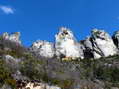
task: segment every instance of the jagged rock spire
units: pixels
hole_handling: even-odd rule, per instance
[[[79,42],[76,39],[72,31],[69,29],[65,27],[61,27],[59,30],[59,31],[55,36],[55,44],[45,41],[37,41],[33,43],[30,49],[38,55],[42,57],[48,58],[52,58],[56,56],[57,57],[62,58],[67,57],[65,58],[70,58],[74,59],[77,58],[81,58],[81,59],[90,57],[93,58],[97,58],[110,56],[118,54],[119,52],[118,50],[119,48],[119,31],[116,31],[114,35],[113,36],[113,41],[110,35],[103,30],[93,29],[91,32],[91,36],[87,37],[86,40]],[[12,33],[14,34],[9,34],[6,32],[7,33],[3,33],[2,38],[6,40],[11,40],[9,41],[15,42],[21,44],[20,37],[20,32]],[[118,46],[118,49],[117,48]]]
[[[54,57],[54,55],[60,58],[73,58],[71,59],[79,58],[83,59],[84,58],[97,58],[110,56],[118,54],[118,50],[116,46],[114,44],[112,39],[110,35],[103,30],[93,29],[91,33],[91,36],[87,37],[86,40],[83,41],[83,44],[79,42],[77,42],[76,38],[74,36],[73,32],[69,29],[65,27],[61,27],[59,30],[59,31],[55,36],[55,45],[54,45],[51,43],[44,41],[38,41],[34,42],[31,48],[32,48],[32,50],[38,54],[43,57],[50,58]],[[116,37],[118,37],[117,33],[115,36]],[[119,44],[118,41],[117,43]]]
[[[71,30],[70,32],[70,29],[63,27],[62,26],[59,30],[59,32],[55,37],[56,41],[55,45],[56,51],[56,55],[59,56],[63,55],[65,57],[78,58],[76,57],[80,58],[84,58],[82,49],[80,49],[80,46],[76,40],[72,32]]]

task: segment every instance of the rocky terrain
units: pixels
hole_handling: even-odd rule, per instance
[[[113,36],[111,36],[106,32],[103,30],[93,29],[91,32],[91,36],[89,36],[84,40],[78,41],[75,37],[73,33],[70,29],[64,27],[60,27],[59,31],[55,36],[55,41],[54,43],[46,41],[43,41],[39,40],[33,43],[30,47],[26,47],[22,45],[22,41],[20,39],[20,33],[18,32],[11,34],[7,33],[7,32],[0,35],[0,89],[119,89],[119,31],[114,32]]]

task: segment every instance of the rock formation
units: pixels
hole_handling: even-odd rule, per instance
[[[39,53],[39,56],[47,58],[51,58],[54,57],[54,47],[52,43],[44,41],[37,41],[33,43],[31,49],[32,51],[37,53],[38,55]]]
[[[118,54],[119,44],[119,31],[116,31],[111,39],[111,36],[110,35],[102,30],[95,29],[91,32],[91,36],[88,37],[84,40],[80,42],[78,42],[74,36],[73,32],[69,29],[64,27],[62,27],[58,30],[60,30],[55,36],[55,42],[54,44],[50,42],[44,41],[37,41],[33,43],[31,47],[30,46],[31,51],[38,55],[38,56],[48,58],[54,58],[52,57],[63,58],[74,59],[79,58],[83,59],[84,58],[97,58],[110,56]],[[21,44],[20,37],[20,33],[18,32],[12,34],[8,34],[7,32],[2,35],[3,40],[4,39],[7,40]],[[113,38],[113,41],[112,39]]]
[[[91,37],[89,35],[83,42],[84,48],[85,46],[84,53],[84,57],[87,58],[94,58],[93,50],[93,46],[91,41]]]
[[[2,38],[6,40],[11,40],[9,41],[15,42],[21,44],[20,37],[20,32],[16,32],[12,34],[8,34],[6,31],[4,34],[3,32]]]
[[[18,80],[17,83],[17,88],[20,89],[62,89],[59,87],[55,86],[51,86],[45,83],[43,83],[36,81],[26,81]]]
[[[92,29],[92,34],[91,39],[92,47],[89,48],[93,49],[93,52],[94,58],[97,58],[111,56],[119,53],[118,52],[118,51],[116,47],[113,42],[112,38],[110,37],[108,33],[104,32],[104,30],[102,30],[94,29],[93,31]]]
[[[91,34],[91,36],[88,36],[85,40],[77,41],[74,36],[72,32],[69,29],[65,28],[60,28],[59,32],[56,36],[56,43],[52,43],[45,41],[35,41],[29,49],[21,45],[16,44],[20,43],[18,33],[17,34],[9,35],[8,33],[4,33],[0,38],[0,89],[118,89],[119,77],[119,57],[118,53],[119,43],[119,34],[118,30],[113,36],[113,41],[110,35],[102,30],[100,30],[94,29]],[[75,60],[76,58],[76,61],[68,61],[71,60]],[[84,60],[80,60],[81,57]],[[64,61],[60,60],[65,60],[65,63]]]
[[[75,38],[73,34],[69,29],[63,27],[61,28],[60,29],[59,33],[55,36],[56,40],[55,46],[56,50],[56,54],[57,56],[61,56],[75,58],[82,58],[83,59],[84,58],[82,49],[81,48],[80,43],[79,45]]]
[[[61,27],[59,33],[55,35],[56,42],[55,40],[55,44],[53,47],[53,44],[45,41],[38,41],[33,43],[32,48],[33,50],[43,57],[51,58],[55,56],[54,55],[60,58],[67,58],[72,59],[79,58],[83,59],[84,58],[97,58],[110,56],[118,54],[118,51],[117,46],[119,49],[119,32],[117,31],[114,35],[113,37],[114,41],[114,43],[110,35],[102,30],[94,29],[93,31],[92,29],[91,36],[88,36],[84,41],[78,42],[74,36],[72,31],[71,30],[64,27]],[[115,46],[114,44],[115,42]]]
[[[119,49],[119,31],[116,31],[113,35],[112,37],[114,42],[118,49]]]

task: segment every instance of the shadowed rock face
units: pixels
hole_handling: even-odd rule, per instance
[[[78,58],[84,58],[82,49],[81,49],[80,45],[76,40],[73,34],[69,29],[63,27],[61,28],[60,29],[59,33],[55,36],[56,40],[55,46],[56,50],[56,54],[57,56],[64,55],[65,57]]]
[[[93,50],[93,46],[91,41],[91,37],[87,37],[83,42],[84,48],[85,46],[84,53],[84,57],[87,58],[94,58]]]
[[[2,38],[6,40],[11,40],[9,41],[15,42],[21,44],[20,37],[20,32],[16,32],[12,34],[8,34],[6,31],[4,34],[3,32]]]
[[[113,42],[112,38],[110,37],[108,33],[107,33],[102,30],[100,30],[94,29],[93,31],[92,29],[91,43],[92,43],[94,58],[97,58],[111,56],[117,54],[118,51],[116,47]]]
[[[112,37],[115,45],[116,45],[119,50],[119,31],[116,31],[113,35]]]
[[[34,42],[31,48],[32,51],[37,52],[37,54],[38,54],[43,57],[50,58],[54,57],[54,47],[52,43],[44,41],[37,41],[35,42]]]

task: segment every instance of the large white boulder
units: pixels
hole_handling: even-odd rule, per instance
[[[71,30],[63,27],[61,28],[60,29],[59,33],[55,36],[56,40],[55,46],[56,50],[56,54],[59,58],[62,54],[64,57],[78,58],[82,58],[83,59],[84,58],[83,53],[83,52],[80,45],[76,40],[72,32],[73,31],[69,31]]]
[[[31,48],[33,52],[36,52],[39,56],[47,58],[51,58],[54,57],[55,52],[54,51],[54,45],[52,43],[45,41],[37,41],[33,43]]]

